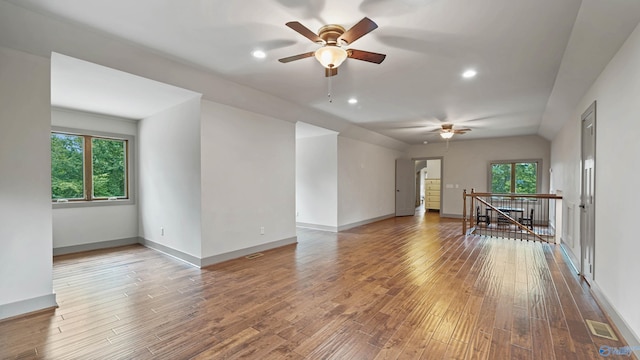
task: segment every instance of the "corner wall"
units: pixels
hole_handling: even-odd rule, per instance
[[[77,250],[89,249],[92,247],[83,245],[111,242],[117,245],[122,242],[112,241],[126,239],[130,242],[137,242],[138,232],[138,209],[136,200],[136,204],[126,205],[116,205],[75,208],[59,208],[53,209],[53,241],[54,253],[62,253]],[[83,112],[63,109],[51,109],[51,124],[54,126],[127,135],[137,136],[137,121],[105,116]],[[136,188],[135,181],[131,185]],[[136,190],[133,195],[138,195]],[[134,159],[136,165],[138,160]]]
[[[2,247],[0,254],[0,319],[6,318],[50,307],[56,306],[55,297],[52,286],[52,219],[50,173],[50,63],[47,59],[0,47],[0,240]]]
[[[202,100],[201,113],[202,167],[202,266],[263,250],[296,242],[295,217],[295,124],[210,101]]]
[[[163,251],[197,265],[201,254],[201,209],[200,97],[193,99],[140,121],[138,127],[138,170],[139,235],[144,238],[146,245]]]
[[[553,187],[562,191],[573,204],[580,204],[580,116],[593,101],[597,100],[596,119],[596,200],[594,284],[593,288],[600,291],[608,311],[631,345],[640,345],[640,308],[637,304],[640,297],[637,276],[640,272],[640,263],[637,258],[640,251],[637,230],[638,198],[637,179],[640,175],[640,169],[637,165],[640,146],[638,139],[638,115],[640,111],[640,71],[638,67],[640,60],[640,28],[636,28],[582,99],[570,118],[552,143]],[[580,214],[577,210],[569,215],[565,206],[564,222],[572,222],[571,230],[575,233],[572,244],[567,244],[574,258],[580,259],[579,230]]]
[[[338,136],[338,230],[343,230],[395,215],[395,160],[405,155],[400,151],[395,150],[349,138]]]
[[[315,136],[296,139],[296,220],[299,226],[314,228],[322,230],[337,231],[338,225],[338,162],[337,146],[338,140],[337,134],[328,134],[330,135]]]

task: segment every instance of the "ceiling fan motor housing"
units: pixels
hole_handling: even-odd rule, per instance
[[[318,36],[325,41],[326,45],[336,45],[340,46],[342,44],[338,44],[338,38],[346,31],[344,27],[334,24],[330,24],[321,27],[318,32]]]

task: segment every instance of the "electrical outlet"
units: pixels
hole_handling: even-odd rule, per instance
[[[262,227],[260,229],[260,234],[263,235],[265,234],[265,229],[266,228]]]

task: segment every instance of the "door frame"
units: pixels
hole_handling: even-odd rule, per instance
[[[417,161],[432,160],[440,160],[440,180],[441,178],[440,184],[441,182],[440,191],[440,207],[439,216],[442,217],[443,211],[443,203],[444,197],[443,199],[444,179],[444,157],[442,156],[434,156],[430,157],[417,157],[410,159],[414,161],[414,166]],[[417,179],[413,180],[417,181]],[[423,181],[423,179],[420,180]]]
[[[597,119],[596,104],[596,100],[581,114],[580,129],[580,226],[580,274],[590,285],[595,277],[595,228],[596,180],[596,123]],[[592,151],[593,149],[592,188],[591,201],[587,205],[585,199],[585,176],[584,172],[585,162],[585,156],[584,121],[593,113],[593,123],[592,128],[593,136]],[[592,254],[590,271],[586,271],[587,264],[584,262],[589,248]],[[585,229],[588,225],[589,229]]]

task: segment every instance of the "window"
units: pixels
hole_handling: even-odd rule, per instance
[[[59,131],[54,129],[51,135],[51,178],[52,200],[55,204],[62,203],[94,202],[120,200],[130,200],[129,186],[131,179],[130,149],[132,144],[132,137],[123,135],[81,134],[70,131]]]
[[[492,193],[507,193],[534,194],[538,192],[538,161],[518,161],[516,162],[492,162],[490,168],[490,181]]]

